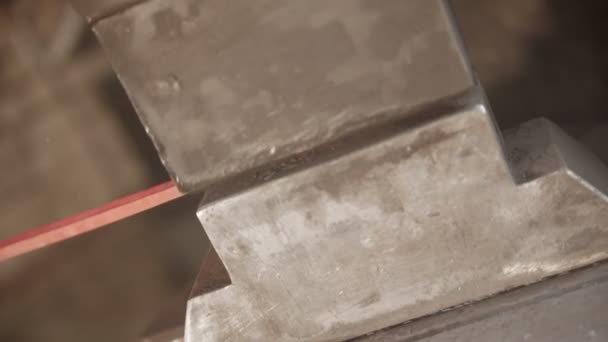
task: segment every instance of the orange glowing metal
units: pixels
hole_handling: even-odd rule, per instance
[[[183,195],[172,182],[167,182],[148,189],[116,200],[101,206],[46,225],[39,227],[0,241],[0,262],[22,254],[71,238],[102,227],[181,197]]]

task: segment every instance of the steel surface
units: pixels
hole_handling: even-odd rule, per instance
[[[424,124],[381,142],[334,160],[201,207],[199,215],[202,224],[231,278],[231,285],[189,300],[186,341],[340,341],[476,300],[608,258],[608,204],[605,185],[608,174],[607,168],[547,120],[533,121],[505,135],[505,150],[492,118],[483,103],[429,123]]]
[[[129,96],[155,144],[166,167],[183,191],[199,190],[228,177],[242,174],[258,183],[265,181],[247,173],[254,169],[280,165],[292,155],[305,152],[359,130],[409,115],[417,107],[461,94],[473,87],[474,82],[444,0],[333,0],[310,0],[306,1],[276,0],[247,1],[151,0],[97,23],[94,28]]]

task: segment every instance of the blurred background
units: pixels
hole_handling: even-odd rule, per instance
[[[0,23],[0,238],[65,217],[165,181],[169,179],[129,102],[96,41],[82,20],[64,1],[57,0],[1,1]],[[178,201],[74,239],[0,264],[0,341],[135,341],[160,312],[177,301],[184,301],[206,249],[204,232],[194,215],[199,198],[183,198]]]
[[[0,0],[0,196],[0,239],[96,206],[169,179],[97,42],[81,18],[63,0]],[[0,264],[0,341],[136,341],[161,312],[173,306],[176,318],[183,315],[183,304],[208,246],[204,233],[195,217],[198,196],[190,196],[105,228]],[[501,129],[508,128],[538,116],[545,116],[557,123],[608,163],[608,47],[606,34],[608,2],[588,0],[451,0],[452,5],[476,70],[485,88]]]

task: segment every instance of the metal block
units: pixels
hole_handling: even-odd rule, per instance
[[[475,84],[444,0],[438,0],[313,0],[303,1],[281,0],[208,0],[150,0],[97,23],[94,28],[111,61],[158,150],[165,165],[182,190],[191,191],[201,189],[226,177],[242,175],[260,183],[249,171],[262,167],[272,168],[293,155],[311,150],[362,129],[408,116],[422,106],[443,101],[464,93]]]
[[[549,279],[533,285],[517,289],[480,302],[383,330],[365,337],[357,338],[352,342],[404,342],[409,341],[432,342],[485,342],[490,341],[513,342],[529,341],[534,342],[608,341],[608,264],[599,265]]]
[[[492,295],[608,258],[608,205],[604,186],[608,170],[592,156],[581,153],[576,144],[546,120],[537,120],[505,135],[505,152],[491,116],[481,104],[409,129],[391,138],[295,174],[202,206],[197,214],[230,276],[231,285],[189,300],[186,327],[186,341],[341,341]]]

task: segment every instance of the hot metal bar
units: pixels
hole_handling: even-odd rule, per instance
[[[16,235],[7,239],[0,241],[0,262],[20,255],[85,233],[105,226],[155,207],[183,196],[181,192],[175,187],[174,183],[170,181],[139,192],[123,197],[98,207]]]

